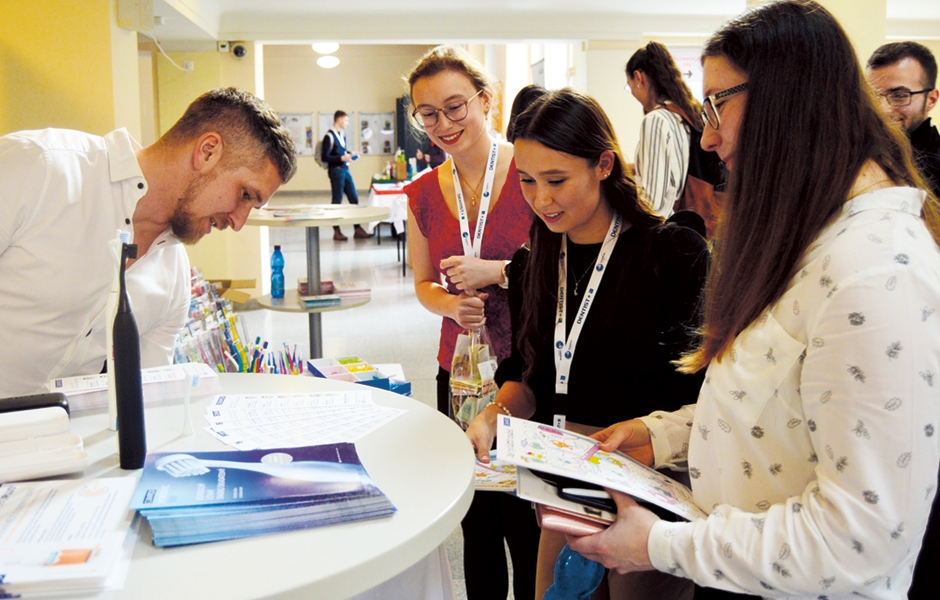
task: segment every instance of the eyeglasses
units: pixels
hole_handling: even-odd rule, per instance
[[[919,94],[925,94],[931,92],[935,88],[930,88],[917,91],[911,91],[904,89],[891,90],[885,93],[878,93],[877,95],[885,100],[889,106],[898,108],[910,105],[913,96]]]
[[[440,109],[435,109],[428,107],[421,107],[414,110],[412,116],[416,123],[423,128],[428,128],[437,125],[439,120],[438,113],[442,113],[450,122],[459,122],[465,119],[468,115],[468,104],[485,90],[481,89],[466,101],[452,103]]]
[[[715,130],[719,129],[721,122],[718,109],[722,104],[716,104],[716,102],[737,94],[746,90],[748,86],[747,82],[738,85],[707,97],[703,103],[703,110],[701,114],[701,118],[704,126],[710,126]]]

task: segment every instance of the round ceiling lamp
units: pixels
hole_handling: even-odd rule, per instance
[[[339,43],[313,43],[312,46],[313,50],[320,54],[328,55],[333,53],[337,51],[339,47]]]
[[[337,57],[329,55],[325,55],[318,58],[316,62],[320,67],[328,69],[337,67],[340,61]]]

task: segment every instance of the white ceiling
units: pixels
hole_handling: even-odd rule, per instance
[[[562,40],[614,40],[641,39],[643,35],[676,36],[704,36],[746,8],[745,0],[491,0],[154,0],[154,14],[163,18],[163,24],[155,26],[153,34],[168,47],[179,50],[190,49],[220,40],[262,41],[279,43],[308,42],[319,40],[367,43],[437,43],[441,41],[491,42]],[[940,39],[940,0],[887,0],[888,37],[905,36]]]

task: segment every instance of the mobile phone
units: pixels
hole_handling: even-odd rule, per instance
[[[47,393],[5,398],[0,398],[0,413],[51,407],[61,407],[70,415],[68,399],[62,392],[53,392]]]
[[[601,486],[567,477],[536,471],[531,471],[548,483],[556,488],[556,492],[560,498],[609,512],[616,513],[616,505],[612,498],[607,494]]]

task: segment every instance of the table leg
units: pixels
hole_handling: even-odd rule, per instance
[[[313,295],[320,294],[321,277],[320,266],[319,227],[306,227],[307,241],[307,272],[308,294]],[[308,313],[310,349],[309,358],[321,358],[323,354],[321,317],[321,313]]]

